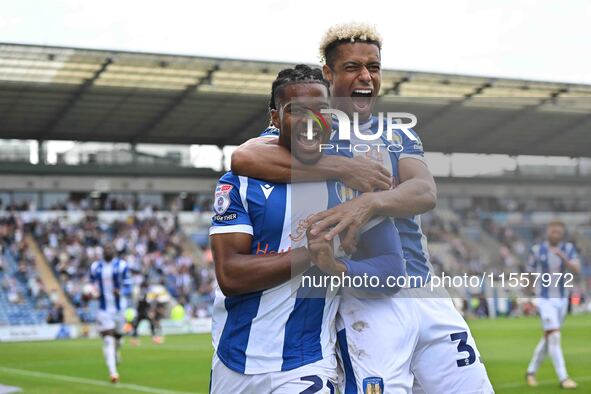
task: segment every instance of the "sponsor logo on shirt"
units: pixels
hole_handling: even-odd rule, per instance
[[[297,226],[293,232],[293,233],[289,235],[289,237],[292,241],[296,242],[300,241],[305,237],[309,218],[313,215],[309,215],[308,217],[299,221]]]
[[[237,219],[238,215],[235,213],[229,213],[225,215],[215,215],[214,218],[215,221],[228,221]]]

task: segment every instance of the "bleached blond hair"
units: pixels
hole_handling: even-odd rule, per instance
[[[382,44],[382,38],[374,26],[366,23],[353,22],[349,23],[338,24],[331,27],[326,31],[320,43],[319,50],[320,60],[322,64],[326,64],[326,50],[336,42],[341,42],[345,41],[354,42],[369,42],[376,43],[379,49],[381,50]]]

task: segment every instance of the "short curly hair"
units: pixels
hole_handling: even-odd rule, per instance
[[[277,97],[283,87],[289,84],[296,83],[321,83],[329,89],[329,85],[328,81],[324,79],[322,72],[319,68],[312,68],[303,64],[299,64],[292,68],[287,68],[280,71],[277,76],[272,85],[271,96],[269,103],[269,108],[272,110],[277,109]]]
[[[381,51],[382,45],[382,38],[374,26],[366,23],[362,23],[352,22],[353,23],[338,24],[331,27],[326,31],[319,45],[319,54],[321,63],[333,66],[335,50],[340,44],[344,43],[363,42],[373,44],[377,46]]]

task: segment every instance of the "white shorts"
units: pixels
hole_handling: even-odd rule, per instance
[[[323,360],[291,370],[248,375],[235,372],[224,365],[214,352],[212,364],[210,387],[210,394],[237,394],[241,393],[250,394],[292,394],[307,393],[334,394],[335,390],[337,375],[335,368],[328,368],[324,365],[331,364]]]
[[[123,326],[125,322],[124,316],[123,312],[110,312],[99,310],[96,317],[97,327],[99,333],[110,330],[114,330],[118,333],[123,333]]]
[[[414,300],[397,296],[385,298],[358,298],[352,295],[342,294],[336,322],[339,362],[339,389],[342,394],[357,394],[374,393],[402,394],[411,393],[413,384],[413,376],[411,372],[411,357],[418,339],[419,323],[414,306]]]
[[[560,329],[566,316],[568,309],[568,299],[564,298],[537,298],[537,306],[542,322],[543,329],[546,331]]]
[[[399,293],[412,298],[419,317],[419,337],[412,359],[411,366],[415,379],[414,393],[438,394],[443,393],[494,393],[485,368],[469,328],[449,297],[430,297],[424,293],[425,289],[404,289]]]

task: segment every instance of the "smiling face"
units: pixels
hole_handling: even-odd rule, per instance
[[[339,109],[345,112],[351,117],[354,111],[359,113],[360,119],[366,119],[370,116],[381,85],[381,71],[380,50],[377,45],[370,43],[357,42],[353,43],[342,43],[335,49],[336,53],[331,60],[331,64],[326,64],[323,68],[324,77],[331,83],[331,93],[333,97],[342,97]]]
[[[330,118],[319,116],[321,109],[328,108],[328,90],[324,84],[312,82],[302,82],[289,84],[281,88],[278,97],[278,109],[271,111],[273,125],[280,130],[279,144],[289,149],[297,159],[306,164],[312,164],[318,161],[322,154],[319,146],[328,140],[330,128],[322,125],[330,125]],[[318,121],[311,121],[313,133],[311,140],[307,138],[308,119],[318,116]]]

